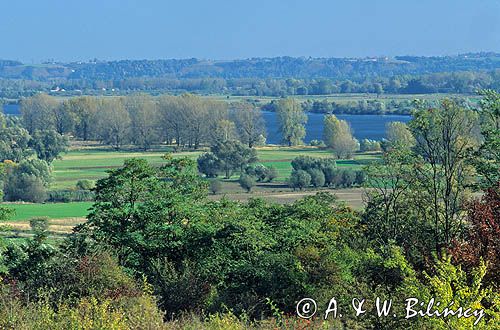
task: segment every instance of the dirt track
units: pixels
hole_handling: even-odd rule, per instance
[[[219,199],[224,196],[229,199],[243,201],[247,200],[250,198],[262,198],[273,202],[282,203],[288,203],[297,200],[306,196],[314,195],[319,191],[315,190],[309,191],[300,191],[292,192],[294,191],[274,192],[264,192],[260,191],[253,193],[237,193],[214,195],[216,196],[210,196],[211,199]],[[350,206],[357,209],[361,208],[363,205],[363,198],[364,190],[360,188],[355,188],[351,189],[340,189],[336,190],[330,189],[320,191],[328,192],[337,196],[340,201],[345,201]]]

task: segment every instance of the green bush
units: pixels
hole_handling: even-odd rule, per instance
[[[307,172],[303,170],[293,170],[291,176],[289,179],[289,186],[295,189],[297,188],[301,190],[304,188],[308,187],[311,183],[311,175]]]
[[[256,164],[258,165],[250,165],[245,168],[245,174],[255,177],[258,182],[266,182],[264,181],[272,182],[278,175],[276,168],[272,167],[267,167],[261,164]]]
[[[4,187],[4,191],[5,199],[9,201],[25,201],[29,202],[40,203],[46,201],[48,196],[44,182],[39,178],[33,175],[28,174],[24,173],[16,173],[14,174],[10,174],[5,182]]]
[[[337,170],[336,166],[333,166],[331,165],[323,168],[323,172],[325,179],[325,185],[330,186],[334,184]]]
[[[83,180],[79,180],[76,184],[76,188],[79,190],[91,190],[94,188],[95,184],[92,180],[82,179]]]
[[[79,299],[75,302],[54,302],[46,301],[33,302],[26,304],[7,288],[2,287],[0,293],[1,297],[0,308],[0,329],[26,329],[49,330],[84,329],[127,330],[146,328],[151,329],[166,329],[163,319],[163,313],[157,308],[155,298],[145,293],[139,296],[115,299],[111,297],[100,299],[92,297]]]
[[[356,172],[352,170],[348,169],[342,171],[342,183],[344,187],[352,187],[356,180]]]
[[[271,165],[268,169],[267,178],[269,182],[271,182],[278,177],[279,174],[276,168],[272,166]]]
[[[216,179],[212,180],[211,179],[209,189],[212,193],[214,195],[221,191],[222,187],[222,184],[220,180]]]
[[[254,177],[247,174],[241,174],[241,175],[238,182],[239,182],[240,186],[244,189],[249,193],[256,183],[256,181]]]
[[[5,173],[4,190],[5,199],[9,201],[43,202],[48,198],[46,190],[51,180],[51,172],[50,168],[46,162],[38,159],[29,159],[27,160],[23,160],[18,164],[12,164],[6,167]]]
[[[218,158],[212,153],[206,153],[202,155],[197,159],[198,168],[199,172],[205,175],[209,178],[214,178],[218,176],[218,174],[221,170],[221,164]]]
[[[336,167],[336,163],[335,159],[331,158],[315,158],[308,156],[299,156],[292,160],[292,166],[295,171],[299,171],[300,170],[308,172],[311,177],[311,183],[316,187],[327,185],[329,186],[333,183],[335,174]],[[296,183],[296,179],[291,178],[288,182]]]
[[[356,171],[355,183],[361,186],[366,180],[366,174],[365,172],[361,170],[362,171]]]
[[[29,220],[30,226],[33,232],[44,232],[48,230],[48,225],[49,227],[48,220],[49,220],[48,217],[39,217],[35,218],[32,218]]]
[[[311,178],[311,184],[315,187],[320,187],[324,186],[325,182],[325,176],[321,170],[317,169],[313,169],[308,172],[310,174]]]
[[[311,145],[309,146],[325,147],[327,146],[325,144],[324,141],[320,140],[311,140],[309,144]]]
[[[48,202],[60,202],[65,203],[70,202],[74,202],[93,201],[95,195],[92,191],[86,190],[52,190],[54,191],[49,191],[48,196]]]
[[[378,141],[368,139],[364,139],[360,141],[360,151],[364,152],[369,151],[381,151],[382,149],[380,142]]]

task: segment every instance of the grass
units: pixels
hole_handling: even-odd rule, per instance
[[[48,237],[50,241],[55,241],[64,237],[71,232],[74,226],[85,221],[85,218],[88,213],[88,209],[92,206],[92,202],[73,202],[71,203],[46,203],[42,204],[24,203],[11,203],[7,204],[8,207],[14,209],[15,213],[13,217],[8,221],[0,223],[1,227],[0,232],[0,236],[13,241],[20,241],[33,235],[29,220],[34,217],[49,217]]]
[[[103,150],[95,150],[90,149],[84,150],[71,151],[64,155],[62,159],[54,161],[53,168],[54,180],[50,189],[64,189],[73,188],[78,180],[84,179],[95,180],[105,177],[108,170],[120,167],[126,159],[134,158],[142,158],[147,159],[150,163],[158,165],[162,163],[162,157],[167,150],[143,152]],[[286,178],[290,175],[292,168],[290,162],[296,157],[300,155],[308,155],[314,157],[332,157],[331,151],[308,147],[263,147],[258,149],[258,155],[260,162],[268,166],[274,166],[278,171],[277,182],[284,182]],[[369,154],[360,154],[355,156],[354,160],[345,160],[338,161],[339,167],[350,167],[354,169],[359,169],[367,162],[376,158],[376,156]],[[174,153],[174,157],[179,157],[184,156],[195,159],[203,152],[200,151],[189,151]]]
[[[93,202],[72,202],[70,203],[46,203],[42,204],[22,203],[16,204],[18,203],[7,204],[8,207],[15,210],[15,214],[11,220],[14,221],[20,221],[27,220],[33,217],[47,217],[51,219],[59,219],[85,217],[87,215],[87,211],[91,206]]]
[[[144,152],[126,150],[119,151],[103,148],[84,148],[77,150],[73,150],[64,155],[62,159],[54,161],[53,166],[54,179],[50,189],[69,189],[74,188],[78,180],[84,179],[95,180],[105,177],[108,170],[120,167],[126,159],[135,158],[146,158],[150,163],[158,165],[162,163],[162,156],[170,150],[166,149]],[[222,194],[212,197],[219,198],[225,193],[231,198],[238,200],[245,200],[251,197],[259,197],[278,202],[288,202],[315,192],[307,191],[303,193],[293,192],[283,184],[292,171],[291,162],[296,156],[305,155],[316,157],[332,157],[331,151],[310,147],[266,147],[258,148],[258,156],[261,163],[267,166],[274,166],[279,174],[275,184],[259,185],[252,194],[246,194],[235,181],[236,175],[232,180],[224,183]],[[69,224],[57,224],[62,226],[72,224],[76,218],[84,218],[88,213],[88,208],[93,204],[90,202],[75,202],[71,203],[47,203],[43,204],[17,203],[9,204],[16,212],[10,222],[17,222],[20,226],[27,227],[29,218],[44,216],[62,221],[68,218]],[[337,161],[338,166],[344,168],[360,169],[363,165],[378,158],[377,154],[358,154],[351,160],[341,160]],[[354,207],[359,207],[361,199],[361,192],[350,192],[344,196],[342,191],[331,191],[339,194],[339,198],[345,200]],[[195,160],[203,151],[174,152],[174,157],[185,156]]]
[[[146,152],[139,152],[104,150],[95,150],[89,149],[85,150],[71,151],[64,155],[62,159],[54,161],[53,166],[54,181],[51,186],[51,189],[62,189],[73,188],[78,180],[84,179],[95,180],[105,177],[108,170],[122,166],[126,159],[135,158],[142,158],[146,159],[153,164],[161,164],[163,156],[167,150]],[[201,152],[181,152],[174,154],[177,156],[187,156],[191,158],[196,158]]]

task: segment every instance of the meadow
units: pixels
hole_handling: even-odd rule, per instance
[[[143,158],[156,165],[160,165],[163,161],[162,157],[172,149],[162,148],[145,152],[130,150],[115,151],[101,146],[83,148],[73,149],[65,154],[60,159],[53,161],[53,179],[50,189],[55,190],[74,189],[77,182],[85,179],[94,181],[106,176],[109,170],[120,167],[126,159],[135,158]],[[300,191],[294,191],[286,185],[286,180],[292,171],[291,162],[296,156],[307,155],[314,157],[331,157],[332,153],[327,150],[304,146],[298,147],[278,147],[266,146],[257,149],[260,163],[275,167],[278,172],[278,176],[273,183],[262,183],[257,185],[251,194],[246,193],[239,185],[236,176],[223,181],[222,191],[216,195],[209,196],[212,200],[224,197],[242,201],[257,197],[281,203],[291,202],[307,195],[314,194],[317,190],[311,189]],[[92,202],[71,202],[69,203],[13,203],[7,204],[16,212],[9,222],[4,223],[6,232],[18,234],[29,231],[29,219],[35,217],[49,217],[49,230],[53,236],[70,232],[73,226],[84,221]],[[335,193],[339,199],[356,208],[360,208],[362,204],[362,188],[334,190],[323,188]],[[341,168],[361,169],[363,165],[378,159],[379,155],[372,153],[359,153],[351,160],[338,160],[337,165]],[[186,151],[171,153],[175,157],[186,157],[195,159],[205,151]]]
[[[108,170],[120,167],[126,159],[135,158],[143,158],[148,160],[151,164],[160,165],[162,162],[162,156],[172,150],[168,149],[161,149],[153,151],[144,152],[136,151],[115,151],[108,149],[102,149],[93,149],[73,150],[63,155],[62,159],[55,160],[53,164],[53,172],[54,180],[51,185],[51,189],[69,189],[74,188],[76,183],[81,179],[96,180],[105,177]],[[313,147],[303,147],[261,147],[257,149],[259,160],[263,165],[275,167],[278,171],[279,176],[275,181],[283,183],[289,176],[292,170],[290,162],[296,157],[302,155],[308,155],[314,157],[332,157],[331,151],[320,149]],[[359,169],[368,162],[377,158],[377,154],[356,154],[353,160],[341,160],[337,161],[338,167],[350,167],[354,169]],[[187,157],[195,160],[204,151],[186,151],[173,153],[173,157]]]

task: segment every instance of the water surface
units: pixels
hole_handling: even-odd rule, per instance
[[[354,135],[358,140],[367,139],[380,140],[385,137],[385,132],[387,123],[397,121],[408,123],[412,116],[400,115],[353,115],[345,114],[343,115],[336,115],[339,119],[346,120],[351,126]],[[308,121],[306,125],[306,133],[305,142],[308,143],[312,140],[321,140],[323,133],[323,126],[324,114],[308,113]],[[263,117],[266,123],[267,137],[267,143],[272,144],[277,144],[281,143],[281,135],[279,132],[279,125],[276,113],[272,112],[262,111]]]

